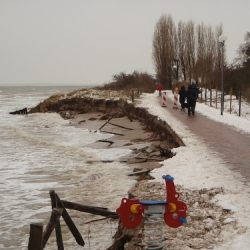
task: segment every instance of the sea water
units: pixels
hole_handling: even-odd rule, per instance
[[[27,249],[31,223],[43,223],[45,229],[51,215],[50,190],[55,190],[61,199],[86,205],[105,207],[113,211],[119,206],[122,198],[127,196],[127,191],[136,181],[125,175],[129,170],[127,165],[114,161],[120,157],[130,153],[128,149],[89,149],[88,144],[101,139],[106,139],[112,135],[108,134],[94,133],[87,129],[71,126],[69,120],[65,120],[55,113],[39,113],[24,115],[10,115],[9,112],[21,109],[34,107],[40,102],[54,94],[70,92],[80,87],[0,87],[0,107],[1,123],[0,144],[1,148],[0,161],[0,249]],[[68,211],[85,241],[85,249],[105,249],[110,245],[117,226],[117,221],[103,220],[98,220],[90,214]],[[61,217],[62,235],[65,249],[82,249],[77,243]],[[55,233],[53,233],[44,249],[57,249]],[[115,162],[103,163],[102,160],[111,160]]]

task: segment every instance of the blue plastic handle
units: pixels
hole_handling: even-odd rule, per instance
[[[187,220],[184,218],[180,217],[179,220],[181,223],[187,223]]]

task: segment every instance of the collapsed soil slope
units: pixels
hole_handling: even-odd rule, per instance
[[[170,149],[181,146],[184,146],[184,144],[180,137],[176,134],[166,122],[158,119],[158,117],[148,113],[146,109],[135,107],[132,103],[128,103],[125,99],[113,100],[99,99],[87,97],[81,98],[77,97],[75,98],[68,98],[55,100],[51,101],[50,98],[39,104],[35,107],[30,109],[29,113],[42,112],[55,112],[59,113],[62,117],[66,119],[73,118],[75,114],[81,114],[93,112],[98,112],[102,113],[106,115],[107,119],[112,116],[121,117],[126,115],[132,120],[137,120],[144,124],[147,130],[155,133],[158,137],[160,141],[166,141],[168,145],[168,149]]]

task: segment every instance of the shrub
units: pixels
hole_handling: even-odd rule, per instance
[[[143,92],[151,93],[155,91],[157,87],[156,81],[153,76],[145,72],[141,72],[135,71],[131,74],[127,74],[123,72],[120,73],[113,76],[113,81],[109,83],[107,83],[102,86],[97,87],[97,89],[104,90],[109,90],[107,89],[114,90],[124,90],[139,89]]]

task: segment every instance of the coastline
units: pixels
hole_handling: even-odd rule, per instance
[[[137,180],[136,185],[128,190],[128,199],[134,198],[140,200],[166,200],[166,187],[160,180],[162,175],[171,172],[171,175],[178,173],[181,178],[188,181],[186,184],[180,181],[181,185],[175,185],[177,191],[181,192],[181,199],[188,207],[187,225],[176,229],[164,225],[164,240],[166,245],[180,249],[199,248],[213,248],[222,244],[224,233],[233,235],[230,230],[234,230],[234,224],[236,220],[232,219],[233,213],[218,204],[214,201],[217,196],[224,195],[225,189],[217,185],[206,184],[202,178],[195,181],[196,185],[200,184],[199,187],[192,187],[192,177],[209,172],[209,175],[217,177],[211,170],[212,158],[208,162],[204,162],[204,166],[200,164],[203,160],[202,156],[196,155],[193,160],[194,170],[190,172],[186,162],[183,162],[182,156],[186,157],[190,156],[191,151],[196,152],[196,149],[201,147],[200,142],[196,141],[193,146],[181,147],[186,145],[170,126],[176,129],[182,127],[179,123],[170,119],[169,114],[158,107],[158,97],[156,101],[155,95],[148,96],[142,100],[143,105],[137,105],[137,99],[135,105],[123,100],[105,99],[98,99],[88,96],[81,96],[81,90],[76,97],[69,98],[65,97],[57,101],[44,103],[36,108],[36,112],[55,112],[60,113],[63,118],[73,120],[72,125],[87,126],[90,124],[92,128],[99,128],[111,117],[118,112],[118,117],[127,119],[120,124],[127,127],[130,122],[127,116],[121,111],[120,106],[133,118],[131,119],[138,121],[144,131],[151,133],[150,140],[159,140],[158,146],[167,149],[171,149],[178,154],[169,160],[163,158],[160,163],[162,167],[152,169],[153,176],[160,175],[154,180],[143,179],[140,181]],[[107,250],[126,249],[144,249],[145,245],[143,242],[143,232],[140,226],[133,230],[124,228],[120,222],[118,228],[115,234],[110,237],[115,239],[112,245]],[[189,138],[194,136],[184,129],[185,133],[181,134],[185,142],[189,144]],[[92,114],[97,114],[97,117],[106,116],[105,119],[96,119]],[[108,147],[108,144],[102,142],[98,147]],[[243,226],[238,226],[236,230],[244,230]],[[86,114],[90,115],[89,121],[84,118]],[[121,146],[133,146],[125,144]],[[208,154],[214,156],[212,152]],[[206,154],[205,159],[209,158]],[[178,165],[179,160],[182,164]],[[77,117],[74,122],[74,117]],[[95,123],[96,127],[92,126]]]
[[[146,199],[155,200],[158,196],[160,200],[166,200],[166,193],[164,184],[159,182],[153,181],[153,177],[150,174],[150,170],[161,167],[161,162],[174,156],[171,149],[185,145],[178,136],[168,125],[165,121],[159,120],[157,116],[150,114],[145,108],[138,108],[132,103],[127,101],[127,99],[101,99],[95,96],[94,98],[84,94],[81,97],[81,89],[79,92],[63,96],[58,98],[52,97],[48,99],[31,109],[31,113],[36,112],[55,112],[60,114],[62,118],[70,120],[70,126],[74,126],[78,128],[87,129],[91,132],[114,133],[108,140],[95,142],[87,145],[87,147],[97,149],[106,149],[115,147],[125,149],[129,149],[131,153],[115,161],[120,161],[127,165],[131,171],[131,179],[136,180],[136,184],[132,188],[128,188],[127,195],[128,199],[135,198],[141,200]],[[134,230],[129,230],[123,227],[119,221],[117,232],[111,236],[114,240],[113,245],[107,249],[118,249],[122,246],[125,249],[134,249],[135,244],[143,246],[140,226]],[[136,172],[140,172],[142,170],[147,170],[137,176]],[[131,240],[124,240],[128,237]],[[107,141],[112,141],[112,143],[107,143]],[[99,90],[98,95],[102,94]],[[87,93],[91,93],[90,89]],[[119,92],[116,96],[120,96]],[[152,179],[152,182],[147,181]]]
[[[112,115],[112,109],[105,110],[106,103],[102,100],[95,102],[90,100],[91,106],[82,107],[88,102],[82,102],[78,109],[74,109],[74,103],[79,103],[79,99],[74,99],[66,102],[61,100],[63,106],[57,105],[57,110],[52,111],[48,107],[48,112],[52,112],[57,114],[33,115],[25,117],[24,123],[15,123],[16,127],[26,128],[27,134],[33,129],[34,121],[30,124],[33,126],[29,129],[27,121],[36,118],[38,128],[51,135],[52,140],[58,135],[58,144],[48,147],[48,153],[56,152],[45,158],[40,160],[34,155],[34,165],[30,164],[30,171],[23,175],[25,184],[30,176],[32,181],[35,174],[46,173],[51,174],[51,180],[61,182],[65,188],[57,189],[61,198],[83,204],[92,205],[101,204],[114,212],[123,197],[135,198],[141,200],[165,200],[165,188],[161,178],[162,174],[171,174],[176,180],[176,189],[181,195],[181,200],[188,205],[188,224],[177,229],[169,228],[164,225],[164,243],[170,248],[186,249],[195,248],[227,249],[231,245],[243,249],[248,249],[249,239],[248,221],[244,215],[248,211],[245,205],[248,201],[246,183],[241,183],[238,173],[227,169],[230,164],[221,160],[216,152],[207,147],[206,143],[194,134],[173,115],[172,102],[168,104],[169,109],[161,107],[159,97],[155,94],[144,94],[140,100],[136,99],[134,113],[130,106],[124,106],[130,113],[133,119],[139,121],[144,131],[158,131],[159,139],[164,133],[162,122],[158,127],[158,120],[167,122],[181,137],[187,146],[181,147],[175,146],[172,151],[177,154],[170,159],[160,162],[162,168],[154,168],[151,173],[155,180],[149,180],[136,181],[136,176],[131,177],[126,175],[132,167],[124,162],[117,161],[104,163],[99,159],[110,159],[105,156],[105,150],[100,147],[110,147],[106,142],[99,143],[100,150],[89,150],[96,153],[92,156],[89,152],[85,155],[81,149],[87,143],[88,137],[112,139],[106,133],[102,138],[100,133],[92,134],[85,130],[75,129],[74,124],[78,126],[99,123],[95,128],[100,128]],[[92,223],[93,215],[85,213],[80,215],[72,210],[75,221],[87,243],[92,245],[90,249],[106,249],[112,244],[111,240],[117,228],[117,220],[106,219]],[[128,229],[128,233],[124,230],[121,235],[115,234],[115,239],[125,236],[123,243],[125,249],[140,249],[141,235]],[[32,203],[32,210],[36,209],[36,215],[30,218],[43,220],[47,215],[31,202],[25,202],[27,209],[22,212],[27,214]],[[64,229],[63,237],[68,246],[78,249],[74,244],[72,235]],[[77,142],[70,152],[64,147],[60,146],[70,138]],[[49,126],[47,117],[55,117],[61,126],[57,128],[56,123]],[[43,166],[52,166],[52,157],[59,160],[55,168],[43,168]],[[83,122],[84,109],[90,110],[91,116]],[[29,148],[25,147],[20,152],[26,149],[28,158],[33,151],[33,147]],[[67,113],[66,121],[62,121],[59,114]],[[98,114],[97,120],[92,119],[92,112]],[[110,106],[115,107],[115,102],[106,100]],[[43,185],[43,197],[47,192],[46,185]],[[45,202],[36,202],[41,206],[47,203],[47,194]],[[108,240],[104,247],[101,237]],[[32,199],[36,200],[40,197],[35,193]],[[23,228],[28,228],[26,220]],[[125,119],[129,121],[127,116],[122,114]],[[74,121],[79,115],[79,122]],[[187,159],[190,159],[191,164],[187,164]],[[32,182],[38,189],[37,182]],[[136,244],[132,245],[131,237]],[[91,221],[87,228],[86,222]],[[113,147],[112,154],[116,154]],[[52,210],[49,205],[47,211]],[[145,109],[148,113],[144,112],[141,108]],[[169,100],[172,98],[169,92]],[[19,176],[16,179],[19,184]],[[13,207],[14,211],[19,207]],[[53,243],[56,237],[52,237]],[[196,118],[201,117],[198,113]],[[66,104],[71,102],[72,106]],[[35,171],[37,164],[39,168]],[[114,113],[118,110],[114,108]],[[125,153],[130,151],[125,149]],[[47,183],[46,175],[44,179]],[[96,157],[100,153],[100,157]]]

